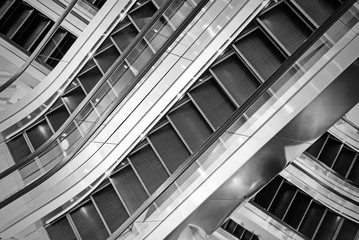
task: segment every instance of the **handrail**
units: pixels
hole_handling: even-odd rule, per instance
[[[266,93],[271,86],[301,57],[336,21],[358,0],[347,0],[339,7],[337,11],[326,20],[317,30],[313,32],[307,40],[288,58],[284,62],[251,96],[237,109],[234,112],[206,141],[200,145],[198,149],[164,182],[124,223],[120,227],[116,232],[111,235],[110,239],[115,239],[133,224],[138,217],[143,213],[156,201],[158,197],[172,185],[195,161],[238,119],[262,96]]]
[[[33,159],[41,153],[47,150],[47,148],[53,144],[56,140],[81,112],[93,96],[99,92],[101,88],[111,76],[122,62],[124,61],[136,46],[143,38],[151,28],[156,21],[160,18],[165,11],[175,0],[170,0],[163,4],[160,9],[156,12],[148,23],[143,27],[139,33],[134,39],[127,47],[121,55],[112,65],[108,70],[102,77],[94,87],[82,101],[76,109],[71,115],[56,132],[56,133],[49,138],[49,139],[33,152],[20,160],[15,164],[0,173],[0,180],[4,178],[13,172],[20,168],[24,166]]]
[[[341,120],[342,120],[346,123],[352,127],[359,133],[359,126],[358,126],[354,123],[344,116],[344,117],[341,118]]]
[[[336,177],[349,184],[359,189],[359,184],[358,184],[347,178],[341,175],[331,168],[321,161],[316,157],[315,157],[309,153],[308,152],[304,152],[304,155],[309,158],[317,164]],[[297,163],[293,162],[295,163],[292,163],[295,167],[299,167]],[[302,170],[306,172],[308,171]],[[319,180],[318,182],[320,182]]]
[[[63,21],[71,11],[75,5],[78,1],[79,0],[72,0],[65,10],[57,20],[50,30],[34,51],[26,61],[16,73],[8,79],[5,83],[0,86],[0,93],[2,92],[18,79],[32,63],[42,50],[51,38],[55,32],[59,27]]]
[[[87,135],[83,137],[79,145],[70,153],[64,159],[64,160],[30,184],[9,196],[0,202],[0,209],[6,206],[21,196],[25,194],[33,189],[42,183],[49,178],[70,161],[92,136],[111,113],[115,110],[118,105],[126,96],[136,85],[148,71],[153,65],[163,54],[168,48],[182,32],[187,26],[201,10],[209,0],[201,0],[197,5],[186,18],[177,28],[176,30],[161,47],[153,57],[148,61],[144,67],[133,80],[124,90],[125,93],[123,95],[119,96],[109,109],[101,116],[99,121],[95,123],[92,128]],[[122,62],[116,61],[115,63],[119,65]],[[167,1],[171,3],[176,0],[174,0]],[[105,76],[110,77],[110,74],[106,74]],[[146,34],[144,32],[143,36]],[[131,46],[132,44],[128,45]]]

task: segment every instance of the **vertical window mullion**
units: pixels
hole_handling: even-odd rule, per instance
[[[326,138],[319,152],[316,157],[316,159],[320,159],[319,158],[321,155],[325,146],[327,143],[330,137],[330,135],[329,133],[326,137]]]
[[[308,205],[305,212],[304,213],[296,229],[298,232],[300,228],[305,218],[305,217],[307,214],[310,208],[310,207],[314,200],[312,198]]]
[[[337,236],[338,235],[341,228],[344,222],[345,218],[342,218],[339,224],[338,225],[338,226],[331,240],[336,240]],[[339,238],[338,240],[340,240]]]
[[[129,211],[128,207],[125,203],[122,197],[118,191],[117,187],[116,189],[114,182],[113,184],[113,179],[110,177],[109,179],[110,183],[114,189],[114,190],[119,198],[128,215],[130,216],[131,214],[130,209]]]
[[[34,147],[33,147],[29,137],[27,135],[26,131],[24,131],[23,135],[27,144],[28,144],[29,150],[30,148],[31,153],[35,152],[35,151]],[[42,165],[38,157],[39,156],[34,156],[36,157],[32,160],[35,162],[38,169],[42,174],[45,173],[45,170],[44,170]]]
[[[209,71],[212,76],[212,77],[214,80],[221,88],[228,98],[229,100],[230,98],[231,103],[235,105],[236,108],[239,108],[240,105],[230,93],[223,83],[218,78],[214,73],[212,69],[209,69]]]
[[[128,161],[130,166],[134,172],[136,176],[140,182],[147,195],[150,196],[151,194],[144,183],[143,180],[136,169],[131,161],[132,160],[128,157],[127,156],[127,161]]]
[[[284,44],[280,42],[278,38],[273,34],[267,26],[265,26],[265,25],[261,19],[257,18],[256,20],[258,23],[258,27],[277,48],[287,59],[291,54],[288,49],[284,46]]]
[[[297,187],[296,191],[293,196],[289,204],[288,205],[288,206],[284,214],[283,213],[283,217],[280,219],[284,221],[285,218],[294,200],[297,195],[298,191],[299,191]]]
[[[94,206],[104,225],[109,234],[110,235],[111,235],[111,231],[104,218],[97,205],[97,204],[92,195],[90,196],[90,200]]]
[[[315,238],[317,234],[319,229],[320,229],[321,225],[322,224],[325,217],[328,211],[328,210],[329,209],[325,208],[324,213],[321,217],[321,218],[311,239],[315,239]]]
[[[237,47],[238,46],[233,45],[232,46],[235,50],[236,54],[243,63],[256,79],[261,83],[263,83],[265,80],[256,69],[247,59],[240,51]]]
[[[267,210],[268,212],[271,207],[273,203],[273,202],[277,195],[280,189],[284,182],[284,179],[282,179],[281,182],[278,187],[275,193],[272,198],[272,199],[269,204]]]
[[[154,146],[152,142],[151,141],[147,135],[145,138],[154,152],[157,157],[161,163],[168,174],[170,177],[171,173],[165,163],[155,147]]]
[[[334,159],[332,164],[331,165],[330,167],[332,170],[335,164],[338,159],[338,157],[343,149],[344,145],[344,143],[341,143],[341,145]]]
[[[210,127],[213,131],[215,131],[215,127],[213,125],[209,120],[208,118],[204,113],[200,107],[190,93],[186,94],[190,97],[189,98],[199,112],[203,118],[204,118],[206,122]]]
[[[178,135],[180,139],[181,139],[183,143],[186,147],[192,156],[193,153],[193,149],[192,151],[189,145],[185,140],[180,132],[175,125],[171,119],[168,115],[167,113],[166,117],[173,128]]]
[[[68,213],[65,215],[75,235],[78,240],[82,240],[82,238],[79,232],[78,233],[78,229],[77,229],[75,224],[69,213]]]
[[[359,155],[357,152],[356,155],[352,161],[352,162],[345,176],[345,178],[348,178],[352,169],[356,162],[357,161],[359,161],[358,158],[359,160]]]

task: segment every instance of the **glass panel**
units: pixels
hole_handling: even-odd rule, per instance
[[[111,46],[108,47],[100,53],[98,53],[93,57],[97,60],[96,61],[103,73],[107,72],[107,71],[112,65],[120,56],[120,53],[117,49],[112,43]]]
[[[279,188],[282,181],[282,178],[278,177],[276,177],[270,182],[261,190],[256,194],[253,201],[258,204],[265,209],[268,209],[278,189]]]
[[[162,127],[150,135],[149,134],[149,138],[152,143],[169,170],[172,174],[190,155],[188,150],[178,135],[170,124],[167,124]]]
[[[348,179],[352,181],[356,184],[359,185],[359,157],[357,153],[356,159],[354,163],[348,176]]]
[[[297,16],[285,3],[281,3],[259,17],[263,22],[263,23],[268,29],[291,54],[309,37],[312,32],[310,28],[304,23],[302,19]]]
[[[175,27],[178,27],[179,25],[183,20],[183,18],[186,16],[182,13],[191,12],[193,8],[193,5],[188,1],[186,1],[176,0],[166,11],[164,15],[165,15],[165,17],[169,19],[170,23]]]
[[[42,50],[39,55],[39,59],[47,64],[53,68],[59,63],[65,54],[70,48],[77,38],[72,34],[66,30],[61,27],[59,28],[58,28],[54,34],[51,39]]]
[[[147,3],[142,5],[133,11],[129,14],[132,18],[139,29],[142,29],[150,20],[157,10],[157,9],[150,0]]]
[[[148,196],[139,180],[130,166],[126,166],[113,176],[111,178],[114,185],[117,190],[121,196],[125,204],[132,214],[148,197]]]
[[[299,232],[308,237],[311,238],[315,232],[323,216],[325,209],[323,206],[315,202],[312,202],[299,228]]]
[[[260,83],[255,77],[239,59],[236,55],[233,55],[222,61],[213,67],[212,68],[214,74],[225,87],[237,102],[238,106],[239,105],[243,104],[250,95],[259,87]]]
[[[129,157],[129,158],[135,169],[138,173],[144,184],[147,188],[150,193],[153,193],[169,176],[162,164],[159,160],[155,153],[149,145],[147,145],[136,152]]]
[[[284,62],[285,58],[276,48],[265,35],[265,34],[258,29],[256,29],[245,37],[236,42],[235,45],[248,61],[264,80],[265,80]]]
[[[39,171],[39,167],[36,161],[34,159],[27,164],[19,169],[20,174],[25,183],[28,183],[32,181],[38,177],[40,176],[41,172]]]
[[[338,157],[337,158],[333,167],[333,170],[345,177],[356,155],[356,152],[352,150],[347,147],[343,147],[340,152]]]
[[[96,122],[98,117],[105,113],[105,112],[109,107],[115,101],[117,97],[114,91],[111,87],[109,83],[106,82],[101,88],[93,97],[91,101],[93,105],[93,107],[97,110],[97,114],[95,114],[93,119],[91,119],[91,121]],[[86,122],[90,120],[88,116],[86,120]]]
[[[326,141],[328,136],[328,133],[326,132],[309,147],[306,151],[307,152],[313,156],[313,157],[317,158],[319,154],[320,153],[322,148]]]
[[[340,6],[340,2],[336,0],[331,0],[327,1],[323,0],[295,0],[295,1],[305,12],[307,14],[319,25],[321,25],[329,16],[333,14],[336,9]]]
[[[295,229],[298,227],[300,222],[304,215],[306,210],[308,207],[310,203],[311,199],[309,196],[298,191],[284,219],[284,222],[288,223],[291,226]]]
[[[234,221],[232,219],[228,219],[226,223],[222,225],[222,228],[226,230],[227,232],[231,233],[231,234],[239,239],[241,239],[242,234],[244,233],[245,229],[238,224]]]
[[[14,160],[16,163],[19,159],[20,160],[30,154],[30,150],[27,144],[23,135],[20,135],[16,137],[7,142],[6,144],[9,149]]]
[[[122,52],[126,49],[127,45],[128,46],[138,33],[138,32],[135,27],[136,26],[130,25],[127,26],[111,36],[118,47]]]
[[[329,210],[328,210],[325,215],[316,234],[314,239],[317,240],[321,240],[332,239],[342,218],[343,217],[341,217]]]
[[[109,235],[95,207],[91,201],[88,201],[79,208],[70,213],[70,215],[82,239],[83,240],[101,240],[106,239]]]
[[[84,88],[87,93],[89,93],[99,81],[102,77],[103,76],[101,72],[97,66],[95,66],[78,76],[78,78]],[[110,55],[109,58],[111,57]]]
[[[328,167],[332,167],[332,165],[338,154],[342,145],[342,144],[340,141],[336,140],[332,137],[328,139],[319,157],[318,157],[321,162],[325,163]]]
[[[180,135],[184,138],[186,142],[193,151],[199,147],[210,135],[212,131],[208,124],[205,121],[193,104],[193,103],[189,102],[184,104],[179,108],[168,115],[172,121],[175,127],[179,132]]]
[[[69,117],[70,116],[68,112],[65,107],[66,106],[62,106],[53,111],[48,114],[47,115],[48,118],[51,125],[55,132],[56,131],[57,131]]]
[[[42,145],[45,142],[52,136],[52,132],[48,124],[45,120],[43,120],[30,129],[26,131],[28,137],[34,149],[36,149]]]
[[[347,219],[344,219],[343,224],[342,224],[338,233],[338,234],[335,239],[338,240],[354,240],[358,233],[359,227],[359,225]]]
[[[112,186],[108,185],[93,195],[96,204],[108,227],[113,232],[119,228],[120,226],[129,216],[127,212],[117,194]]]
[[[39,156],[39,160],[41,164],[42,167],[47,171],[51,169],[57,165],[62,160],[64,156],[62,155],[64,154],[62,148],[55,142],[50,148]]]
[[[296,192],[297,188],[292,185],[285,182],[281,185],[281,186],[277,193],[273,202],[268,211],[272,213],[281,220],[288,208]]]
[[[75,89],[68,93],[64,96],[62,98],[65,104],[71,112],[73,112],[86,96],[82,89],[79,87],[75,88]]]
[[[154,54],[153,50],[149,47],[145,41],[141,40],[137,46],[131,52],[128,56],[127,59],[131,69],[134,73],[138,73],[146,64],[147,62]]]
[[[47,232],[51,240],[76,240],[76,237],[66,217],[62,217],[62,218],[54,223],[53,222],[50,226],[46,227]]]
[[[150,44],[155,50],[159,50],[162,46],[168,39],[174,31],[173,27],[172,27],[170,22],[168,22],[165,18],[161,17],[159,21],[152,27],[146,35],[147,38]]]
[[[204,114],[209,120],[214,127],[217,128],[233,113],[236,108],[231,101],[214,81],[215,80],[211,79],[201,84],[201,85],[190,91],[190,93],[196,103],[200,108]]]

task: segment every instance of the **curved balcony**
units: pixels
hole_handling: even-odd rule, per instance
[[[336,212],[340,213],[347,218],[353,221],[357,221],[359,216],[358,189],[348,188],[343,187],[330,184],[325,179],[317,178],[315,174],[311,175],[311,171],[304,171],[308,169],[302,169],[295,164],[295,162],[291,165],[290,165],[280,174],[287,179],[317,200],[322,203],[329,208]]]
[[[343,118],[338,122],[317,140],[313,144],[311,147],[306,150],[306,154],[296,160],[295,164],[306,170],[309,174],[321,179],[325,184],[338,189],[343,188],[344,191],[353,191],[348,195],[356,195],[358,190],[357,189],[359,185],[358,170],[358,154],[357,129],[355,125],[348,123]]]
[[[298,181],[292,178],[285,179],[281,176],[277,176],[261,190],[257,193],[252,201],[238,208],[231,217],[240,222],[245,226],[260,236],[269,236],[274,239],[333,239],[338,240],[343,239],[352,240],[356,239],[359,233],[359,225],[356,220],[354,221],[344,213],[336,211],[324,203],[315,195],[310,195],[306,188],[302,189],[302,184],[297,185]]]

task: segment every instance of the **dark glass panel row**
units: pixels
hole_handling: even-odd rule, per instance
[[[231,219],[228,219],[227,221],[222,224],[221,228],[225,230],[229,233],[234,236],[240,240],[259,240],[259,238],[253,233],[249,231]]]
[[[355,150],[351,148],[345,143],[341,141],[334,136],[327,132],[326,132],[311,145],[306,151],[306,153],[323,163],[342,177],[348,180],[355,185],[359,187],[359,154]]]
[[[310,239],[354,240],[358,233],[359,225],[330,210],[280,176],[277,176],[260,191],[255,196],[252,200],[254,203],[270,213],[276,218],[284,222],[297,231]]]
[[[20,0],[5,0],[0,2],[0,34],[7,39],[14,43],[23,50],[27,52],[32,53],[40,43],[54,23],[52,20],[24,1]],[[47,64],[47,66],[54,68],[68,50],[72,45],[76,39],[74,35],[61,27],[54,33],[54,34],[45,46],[37,59]]]
[[[316,1],[308,0],[293,0],[292,2],[297,5],[301,9],[311,18],[312,22],[313,23],[318,26],[322,24],[340,5],[340,1],[332,0],[327,1],[321,0],[314,0]]]
[[[258,23],[259,19],[263,20],[272,13],[268,9],[264,16],[260,15],[250,26],[225,52],[195,84],[188,92],[166,115],[153,129],[147,136],[129,155],[126,160],[128,165],[119,167],[114,174],[110,177],[110,181],[120,200],[116,200],[116,209],[122,209],[120,215],[132,214],[148,197],[152,193],[209,137],[211,133],[225,121],[256,89],[268,76],[276,70],[286,57],[283,50]],[[102,52],[112,48],[120,52],[126,45],[121,46],[122,42],[130,43],[129,36],[136,30],[131,26],[131,21],[127,21],[116,29],[116,33],[112,35],[115,41],[105,41],[100,48]],[[98,73],[109,66],[109,64],[98,64],[104,57],[100,54],[95,54],[94,61],[85,66],[82,74],[94,68],[99,68]],[[277,200],[278,209],[273,209],[294,224],[296,220],[285,214],[285,209],[281,206],[281,202]],[[98,207],[100,213],[104,219],[114,219],[114,216],[110,215],[111,211]],[[282,194],[285,200],[297,193],[288,185],[288,193]],[[242,234],[243,239],[257,239],[250,233],[239,233],[239,226],[236,234]],[[277,5],[282,9],[292,11],[287,2],[282,2]],[[118,34],[122,29],[127,33],[120,38]],[[111,232],[117,225],[113,226],[106,223]],[[266,205],[270,206],[271,200],[266,197]],[[96,200],[96,194],[101,194],[102,188],[92,197]],[[121,201],[123,208],[117,207]],[[115,47],[111,44],[119,42]],[[117,52],[109,56],[117,56]],[[294,27],[288,23],[286,26]],[[289,204],[288,199],[284,204]],[[79,78],[81,82],[86,81]],[[97,205],[101,204],[99,199]],[[72,219],[70,214],[66,215]],[[276,9],[275,5],[272,9]],[[303,201],[307,200],[303,197]]]

